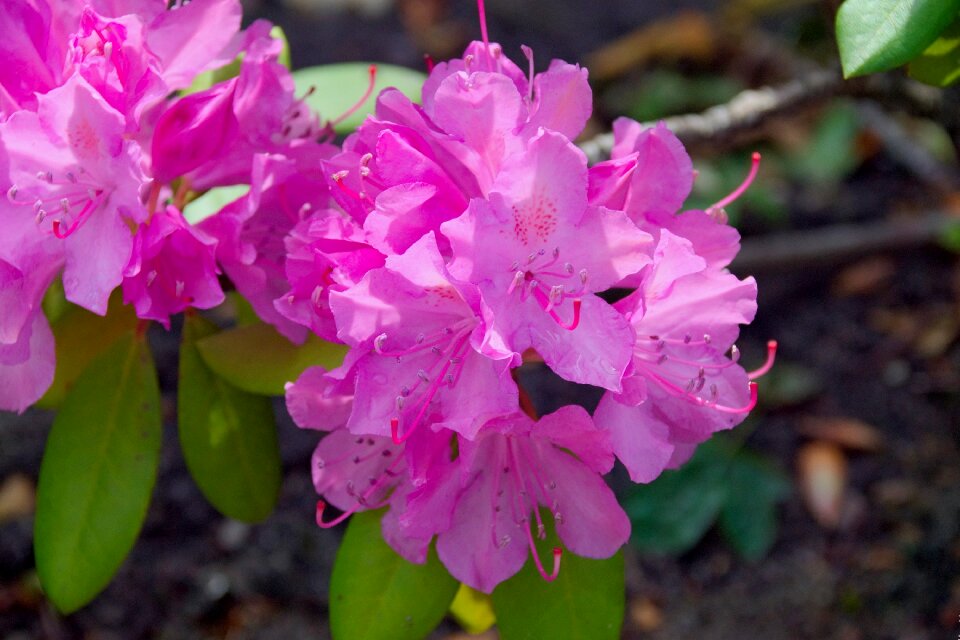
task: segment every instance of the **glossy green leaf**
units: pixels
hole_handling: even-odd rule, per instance
[[[693,547],[715,521],[727,496],[728,487],[725,481],[730,455],[713,440],[700,446],[692,459],[679,470],[667,471],[650,484],[634,486],[622,503],[632,522],[631,542],[643,551],[660,554],[680,554]]]
[[[308,105],[318,113],[323,121],[333,120],[345,113],[362,98],[369,85],[369,69],[372,63],[353,62],[310,67],[293,71],[298,96],[314,90],[305,98]],[[403,67],[378,63],[373,91],[360,108],[333,127],[339,133],[347,133],[356,129],[368,114],[373,113],[377,96],[384,88],[395,87],[415,102],[419,102],[423,83],[426,77],[424,73]]]
[[[922,55],[912,61],[909,66],[909,73],[911,77],[925,83],[940,87],[945,87],[955,83],[960,79],[960,19],[953,22],[940,36],[937,40],[924,51]]]
[[[465,584],[461,584],[450,607],[450,614],[468,634],[475,635],[483,633],[493,626],[496,621],[496,616],[493,610],[492,600],[489,595],[476,590]]]
[[[960,7],[960,0],[845,0],[837,12],[836,33],[844,75],[848,78],[887,70],[903,65],[924,52],[956,17]]]
[[[196,344],[206,364],[218,375],[242,390],[265,395],[283,395],[285,382],[295,381],[306,368],[312,365],[320,365],[329,370],[340,365],[346,352],[346,346],[324,342],[312,334],[303,345],[294,345],[269,325],[261,323],[252,325],[241,326],[198,340]]]
[[[790,482],[782,472],[758,456],[741,451],[733,459],[727,481],[727,498],[721,510],[719,523],[722,532],[729,543],[742,557],[750,561],[756,561],[765,556],[774,542],[777,529],[776,505],[790,494]]]
[[[352,516],[334,563],[330,591],[330,623],[333,640],[420,640],[428,635],[439,623],[448,609],[458,589],[458,582],[450,576],[431,548],[427,562],[422,565],[409,563],[394,552],[383,540],[380,523],[383,510],[358,513]]]
[[[188,203],[184,208],[183,217],[191,224],[195,225],[207,218],[217,213],[227,205],[248,193],[250,189],[249,185],[230,185],[230,186],[212,188]]]
[[[493,604],[501,640],[600,640],[620,638],[625,605],[624,563],[622,551],[610,558],[601,560],[582,558],[565,551],[558,576],[553,582],[545,582],[529,557],[520,573],[497,586],[492,595]],[[547,567],[552,566],[551,549],[562,545],[549,525],[546,539],[536,541],[537,550]]]
[[[72,612],[90,601],[107,585],[134,544],[144,520],[157,473],[161,442],[161,423],[157,377],[146,340],[129,332],[91,363],[72,387],[55,419],[47,441],[39,477],[35,531],[36,567],[46,595],[62,612]]]
[[[133,330],[138,321],[132,307],[122,305],[120,295],[116,294],[111,298],[106,316],[99,316],[74,305],[67,305],[67,309],[56,311],[57,319],[51,324],[56,346],[56,368],[53,384],[36,405],[44,408],[54,408],[60,405],[77,379],[95,357],[105,351],[122,335]]]
[[[215,334],[218,328],[198,315],[188,315],[184,322],[183,337],[180,353],[178,399],[178,424],[181,447],[190,473],[209,502],[223,514],[236,519],[251,522],[263,520],[271,513],[276,503],[281,479],[281,466],[274,415],[270,398],[241,391],[213,373],[203,361],[195,346],[196,340]]]

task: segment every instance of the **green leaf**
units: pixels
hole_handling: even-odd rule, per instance
[[[497,586],[492,595],[493,604],[501,640],[539,640],[546,637],[552,640],[613,640],[620,637],[625,605],[624,564],[622,551],[608,559],[598,560],[579,557],[568,552],[563,555],[558,577],[552,582],[544,581],[530,558],[518,574]],[[552,526],[548,526],[547,539],[535,541],[540,558],[551,558],[551,549],[561,546]]]
[[[250,189],[250,185],[230,185],[230,186],[212,188],[191,201],[185,206],[183,214],[185,219],[192,225],[198,224],[205,219],[217,213],[227,205],[247,194]]]
[[[51,325],[56,347],[56,368],[53,383],[36,405],[44,408],[55,408],[62,404],[71,387],[93,359],[108,348],[122,335],[133,330],[138,321],[132,307],[123,305],[120,296],[116,294],[110,300],[106,316],[100,316],[74,305],[68,305],[66,309],[57,311],[57,318]]]
[[[754,562],[765,556],[774,542],[777,528],[776,505],[789,495],[791,484],[782,472],[759,457],[742,451],[736,455],[730,467],[727,499],[721,511],[719,524],[722,532],[729,543],[746,560]]]
[[[731,454],[714,439],[700,446],[693,458],[679,470],[665,472],[651,484],[635,486],[628,497],[623,500],[623,507],[632,520],[631,542],[643,551],[659,554],[678,554],[686,552],[698,542],[715,521],[727,497],[728,489],[725,478]]]
[[[205,363],[218,375],[240,389],[261,395],[283,395],[285,382],[295,381],[306,368],[312,365],[320,365],[329,370],[340,365],[346,352],[346,346],[326,342],[311,334],[303,345],[294,345],[269,325],[261,323],[252,325],[241,326],[198,340],[196,344]]]
[[[854,105],[845,101],[838,101],[829,107],[818,122],[813,134],[802,148],[791,154],[789,162],[787,166],[795,179],[804,183],[813,183],[817,186],[837,184],[853,171],[860,163],[856,147],[857,138],[861,130],[861,120]]]
[[[180,442],[190,473],[209,502],[223,514],[241,521],[256,522],[265,519],[272,511],[276,503],[281,479],[281,466],[273,408],[269,398],[241,391],[216,375],[206,365],[195,347],[197,339],[216,334],[218,328],[198,315],[188,315],[185,319],[180,353],[178,399],[178,422]]]
[[[44,313],[50,323],[54,323],[72,306],[66,298],[63,284],[61,278],[55,278],[44,294],[41,304]]]
[[[940,87],[946,87],[960,80],[960,19],[953,22],[940,36],[937,40],[926,49],[920,57],[914,59],[909,66],[909,75],[915,79],[928,84]]]
[[[461,584],[450,607],[450,613],[454,618],[468,634],[475,635],[483,633],[492,627],[496,620],[496,616],[493,610],[491,597],[464,584]]]
[[[838,10],[836,21],[836,33],[844,75],[848,78],[887,70],[903,65],[924,52],[954,19],[960,9],[960,0],[846,0]]]
[[[380,522],[383,514],[383,510],[361,512],[352,516],[334,563],[330,592],[330,624],[334,640],[419,640],[427,636],[439,623],[448,609],[457,591],[458,582],[450,576],[431,548],[426,564],[420,565],[409,563],[393,551],[383,540]]]
[[[353,62],[347,63],[308,67],[292,72],[298,95],[302,95],[313,89],[305,100],[310,107],[319,113],[321,119],[328,121],[337,118],[346,112],[362,98],[369,85],[369,69],[372,63]],[[376,97],[384,88],[395,87],[414,102],[420,102],[421,88],[426,77],[424,73],[403,67],[377,63],[376,68],[376,78],[372,94],[359,109],[333,127],[337,133],[348,133],[359,127],[366,116],[374,111]]]
[[[146,340],[129,333],[90,363],[71,390],[56,417],[47,441],[40,472],[35,525],[35,550],[37,571],[47,597],[63,612],[73,612],[95,597],[109,582],[132,547],[144,520],[157,473],[161,442],[161,424],[158,382]]]

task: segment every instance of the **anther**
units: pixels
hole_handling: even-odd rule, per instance
[[[374,349],[377,354],[383,355],[383,347],[387,337],[387,333],[380,333],[374,340]]]
[[[7,196],[10,201],[15,201],[18,195],[19,189],[17,185],[13,185],[8,189]]]
[[[587,271],[585,268],[580,270],[579,274],[579,278],[582,284],[586,285],[588,275]]]
[[[507,292],[508,295],[512,293],[516,288],[522,286],[524,279],[525,275],[523,271],[517,270],[514,277],[509,286]]]
[[[425,370],[421,369],[419,369],[417,373],[417,375],[421,380],[425,382],[429,382],[431,380],[430,379]]]

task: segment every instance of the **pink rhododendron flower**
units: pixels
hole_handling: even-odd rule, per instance
[[[335,210],[304,220],[291,230],[285,241],[286,251],[285,272],[291,287],[289,291],[274,301],[275,307],[280,314],[292,321],[310,328],[315,334],[329,341],[338,341],[336,324],[329,303],[330,292],[334,290],[343,291],[357,284],[366,272],[384,266],[385,256],[367,244],[362,229],[351,220]]]
[[[606,433],[597,429],[587,413],[581,407],[567,406],[535,422],[524,414],[515,413],[488,423],[474,443],[460,440],[461,492],[456,504],[450,528],[439,534],[437,541],[438,554],[453,576],[476,589],[489,593],[499,583],[520,570],[529,553],[543,576],[550,577],[544,569],[534,547],[532,526],[541,537],[544,533],[540,507],[550,511],[560,540],[573,552],[584,557],[602,558],[611,557],[630,536],[630,522],[600,474],[609,471],[613,464],[613,456]],[[556,577],[558,567],[556,563],[551,576]],[[559,563],[559,550],[554,557]]]
[[[147,179],[141,170],[139,148],[124,137],[124,117],[114,109],[82,78],[74,75],[67,83],[39,97],[38,112],[19,111],[0,126],[0,139],[7,153],[9,165],[7,201],[0,203],[0,221],[34,219],[36,223],[33,233],[60,238],[65,261],[64,288],[68,299],[97,313],[104,314],[110,293],[120,282],[133,247],[130,225],[145,221],[147,214],[139,195]]]
[[[388,256],[385,268],[369,271],[355,287],[330,293],[330,303],[342,341],[363,355],[348,366],[354,367],[356,382],[353,411],[346,427],[355,434],[391,435],[397,443],[405,440],[423,424],[450,429],[472,439],[485,421],[517,407],[517,390],[508,373],[509,360],[493,360],[477,352],[474,346],[482,334],[482,324],[476,312],[478,296],[474,288],[453,282],[447,273],[432,233],[428,234],[401,256]]]
[[[147,224],[141,226],[134,240],[133,254],[124,274],[123,286],[124,302],[135,306],[138,317],[156,320],[169,329],[169,316],[191,307],[205,309],[214,307],[225,299],[218,280],[214,254],[216,241],[199,230],[188,225],[179,211],[170,205],[165,211],[155,212]]]
[[[519,354],[532,346],[558,375],[573,381],[618,390],[628,362],[634,335],[622,316],[592,293],[602,291],[648,264],[649,235],[639,230],[623,213],[587,205],[587,163],[582,153],[561,135],[543,131],[531,141],[525,153],[513,156],[494,185],[488,200],[474,199],[465,215],[440,226],[443,233],[450,239],[453,256],[449,269],[456,278],[478,284],[483,300],[483,313],[487,328],[481,349],[493,357],[509,357],[519,365]]]
[[[625,381],[623,394],[606,393],[594,415],[598,425],[610,432],[614,449],[636,482],[649,482],[670,464],[678,448],[687,452],[718,430],[731,428],[743,420],[756,403],[755,389],[749,385],[749,375],[737,364],[735,342],[741,324],[750,323],[756,311],[756,285],[752,278],[742,281],[730,273],[708,268],[707,261],[695,253],[691,242],[662,229],[653,262],[644,272],[638,290],[614,305],[627,316],[637,335],[632,362],[632,374]],[[733,356],[724,356],[732,348]]]
[[[318,170],[321,160],[332,152],[326,145],[311,144],[291,150],[292,156],[269,154],[258,155],[253,160],[250,192],[227,206],[216,215],[206,219],[198,226],[218,240],[216,255],[219,263],[240,292],[249,301],[260,318],[273,325],[290,340],[300,343],[306,338],[306,328],[282,315],[274,306],[274,301],[287,293],[290,286],[285,273],[286,248],[283,239],[296,226],[316,213],[325,217],[329,199],[326,184]]]

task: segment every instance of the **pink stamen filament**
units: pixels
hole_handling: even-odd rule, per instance
[[[706,407],[725,413],[736,414],[736,415],[748,413],[754,409],[758,400],[758,395],[757,384],[754,382],[749,382],[750,398],[746,406],[740,407],[731,407],[720,404],[713,400],[706,400],[701,397],[694,395],[662,377],[647,370],[645,373],[661,385],[667,392],[676,397],[685,398],[690,402],[699,406]]]
[[[657,357],[662,357],[665,355],[669,362],[679,364],[686,365],[712,371],[725,369],[738,363],[737,352],[734,352],[735,356],[721,364],[705,363],[679,358],[669,354],[664,354],[663,351],[656,349],[652,350],[644,347],[638,342],[634,349],[641,351],[646,355],[655,356],[654,361],[657,361]]]
[[[736,188],[733,192],[710,207],[708,209],[721,209],[730,204],[740,197],[749,187],[758,173],[761,156],[759,152],[753,152],[751,159],[751,167],[747,176],[740,186]]]
[[[368,500],[374,493],[382,488],[386,482],[396,476],[395,467],[403,460],[403,456],[397,456],[391,464],[383,471],[374,484],[368,487],[360,496],[352,507],[331,521],[324,521],[323,516],[327,503],[323,500],[318,500],[316,508],[316,522],[319,527],[324,528],[331,528],[339,524],[345,520],[351,515],[362,509],[373,509],[380,508],[383,504],[371,505],[368,504]]]
[[[402,444],[410,438],[420,425],[425,414],[433,398],[444,383],[447,374],[451,366],[458,365],[461,370],[463,352],[467,349],[462,349],[465,345],[470,334],[469,330],[463,330],[461,334],[452,340],[453,346],[439,355],[444,363],[440,371],[433,376],[419,404],[419,408],[411,424],[404,434],[400,434],[399,418],[391,418],[391,438],[395,444]],[[447,384],[454,385],[459,378],[459,370],[457,376]],[[421,382],[419,378],[411,392],[417,389]],[[431,373],[439,360],[439,359],[430,368]]]
[[[90,215],[96,204],[94,200],[89,200],[79,214],[74,219],[72,223],[64,229],[61,227],[62,221],[59,219],[53,221],[52,226],[53,234],[59,239],[65,239],[77,230]]]
[[[755,370],[748,373],[748,377],[750,380],[754,380],[768,373],[774,364],[778,345],[777,340],[770,340],[767,344],[767,355],[766,360],[762,366]]]
[[[342,114],[336,118],[328,122],[329,126],[334,126],[342,122],[361,108],[371,95],[375,87],[376,81],[377,65],[370,65],[368,70],[369,76],[369,80],[368,85],[364,93],[361,97],[355,104]]]
[[[528,62],[528,87],[527,100],[532,103],[533,99],[533,90],[535,73],[533,52],[531,48],[525,45],[521,45],[521,49]]]
[[[580,322],[582,301],[580,297],[573,300],[573,318],[569,323],[565,323],[555,311],[547,295],[541,289],[541,285],[532,291],[535,298],[545,312],[562,328],[571,331],[577,328]]]
[[[424,60],[428,74],[432,72],[435,66],[434,60],[430,54],[424,54]]]
[[[482,40],[489,55],[489,40],[486,20],[484,0],[477,0],[480,27]]]
[[[340,171],[331,176],[334,181],[340,189],[342,191],[349,197],[365,205],[372,205],[372,202],[365,192],[358,193],[348,186],[344,181],[347,171]]]
[[[528,545],[536,567],[543,580],[547,582],[551,582],[558,578],[562,554],[562,549],[559,547],[553,547],[553,569],[551,574],[547,573],[537,552],[529,524],[525,524],[524,527],[528,540]]]

